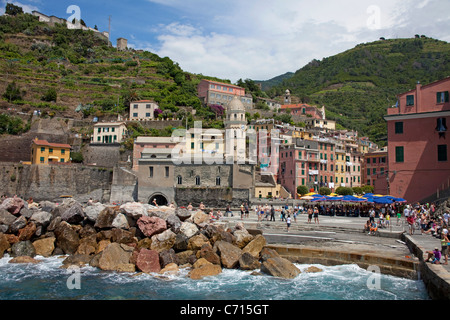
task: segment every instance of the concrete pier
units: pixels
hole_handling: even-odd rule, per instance
[[[381,273],[412,279],[419,279],[424,281],[431,299],[450,299],[450,265],[437,265],[424,262],[427,257],[426,251],[431,251],[436,247],[440,248],[440,240],[430,235],[421,234],[419,230],[415,230],[414,235],[409,235],[408,227],[404,218],[397,222],[397,218],[391,219],[391,227],[379,229],[379,234],[374,236],[362,231],[368,217],[341,217],[319,216],[319,223],[308,223],[308,218],[306,214],[299,215],[296,222],[291,216],[292,223],[288,233],[285,222],[281,220],[278,212],[276,216],[276,221],[258,221],[255,213],[251,212],[248,218],[241,219],[239,212],[234,212],[234,217],[225,217],[216,222],[227,227],[233,227],[238,222],[243,222],[247,229],[255,233],[261,233],[265,236],[269,246],[277,251],[284,257],[296,263],[309,264],[337,265],[342,264],[356,264],[362,268],[369,268],[369,266],[376,266],[380,268]]]

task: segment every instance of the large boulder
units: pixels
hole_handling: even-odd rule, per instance
[[[160,218],[156,217],[152,217],[142,216],[142,217],[138,219],[137,224],[142,233],[147,237],[152,237],[152,236],[163,232],[167,229],[167,225],[166,221]]]
[[[185,221],[186,222],[183,222],[180,228],[180,233],[184,234],[187,238],[191,238],[193,236],[199,231],[197,226],[193,223]]]
[[[187,250],[188,246],[188,239],[185,234],[179,233],[175,235],[177,236],[176,237],[175,242],[173,246],[173,248],[175,251],[176,252],[181,252]]]
[[[98,267],[103,270],[114,271],[121,271],[129,269],[130,261],[131,256],[134,248],[128,246],[123,244],[111,243],[100,253],[100,257],[98,261]]]
[[[253,256],[258,259],[260,258],[260,254],[262,250],[266,245],[266,241],[265,237],[259,234],[254,238],[254,239],[243,248],[243,253],[247,252],[249,253]]]
[[[161,271],[161,268],[159,254],[156,250],[141,249],[137,257],[136,263],[136,267],[143,272],[148,273],[157,273]]]
[[[56,243],[59,248],[63,250],[64,253],[69,254],[73,254],[77,251],[80,241],[78,233],[72,227],[68,222],[62,221],[54,231],[56,238]]]
[[[214,225],[208,225],[205,230],[205,235],[209,238],[211,243],[213,244],[218,241],[225,241],[230,243],[234,243],[236,242],[236,238],[235,237],[232,233],[225,230],[220,226],[218,227]]]
[[[5,226],[10,226],[17,218],[15,215],[11,214],[8,210],[0,208],[0,224],[7,225]]]
[[[92,222],[96,222],[99,214],[105,207],[103,204],[99,203],[94,203],[94,204],[87,206],[84,209],[85,214],[87,219]]]
[[[33,242],[33,246],[35,247],[36,253],[38,255],[45,257],[50,257],[52,254],[55,248],[55,244],[56,238],[54,237],[47,237],[49,238],[40,239]]]
[[[24,228],[27,224],[27,219],[23,216],[19,216],[19,217],[15,219],[15,220],[9,227],[9,232],[14,234],[18,233],[20,229]]]
[[[13,257],[26,256],[34,257],[36,256],[36,252],[35,248],[31,242],[32,241],[26,240],[28,241],[20,241],[16,243],[11,246],[11,251],[10,255]]]
[[[160,259],[160,264],[162,268],[164,268],[168,265],[170,264],[174,264],[178,265],[179,263],[179,259],[174,250],[172,249],[168,249],[170,250],[165,250],[159,253]]]
[[[40,203],[39,201],[39,206],[42,211],[45,211],[50,213],[56,208],[56,204],[54,202],[48,201],[41,201]]]
[[[118,212],[114,210],[114,209],[110,207],[106,207],[99,213],[95,224],[95,227],[101,229],[106,229],[111,228],[113,227],[113,223],[116,217]]]
[[[235,237],[235,242],[238,247],[242,249],[254,239],[254,236],[249,233],[246,229],[238,229],[233,232],[233,234]]]
[[[61,219],[71,224],[78,224],[83,221],[86,216],[81,205],[77,202],[75,202],[66,210],[61,214]]]
[[[4,252],[10,248],[10,244],[7,237],[2,233],[0,233],[0,258],[2,258],[4,254]]]
[[[215,276],[221,273],[222,271],[222,267],[221,269],[220,265],[210,263],[205,260],[207,262],[203,263],[197,264],[198,266],[189,272],[189,277],[194,280],[199,280],[205,277],[211,276]]]
[[[159,234],[155,234],[155,235],[151,237],[151,249],[160,252],[171,249],[175,243],[176,239],[176,234],[174,233],[169,229]]]
[[[206,226],[207,222],[208,224],[210,220],[210,216],[202,211],[200,210],[192,214],[192,216],[187,220],[194,223],[195,223],[197,226],[202,227]]]
[[[136,202],[129,202],[131,203],[126,203],[120,206],[120,211],[130,217],[136,220],[143,216],[147,216],[147,211],[144,205],[140,203]]]
[[[191,217],[192,213],[192,211],[190,211],[184,208],[180,208],[176,209],[175,213],[182,222],[183,222]]]
[[[288,279],[292,279],[298,276],[302,272],[295,265],[288,260],[281,257],[276,257],[274,258],[270,258],[264,261],[261,266],[261,271],[272,276],[282,278]]]
[[[88,255],[95,254],[96,252],[97,246],[96,235],[94,234],[89,236],[88,236],[81,239],[78,247],[76,252],[77,254]]]
[[[230,269],[232,269],[238,266],[239,260],[242,254],[242,250],[235,246],[225,241],[219,241],[214,244],[214,249],[218,252],[221,258],[221,263],[223,267]]]
[[[182,223],[180,219],[174,214],[170,214],[166,219],[167,224],[170,229],[175,233],[178,233],[181,227]]]
[[[195,250],[200,250],[204,244],[209,244],[209,239],[204,235],[200,233],[201,234],[196,235],[189,239],[188,244],[188,250],[192,250],[197,251]]]
[[[34,222],[37,226],[39,226],[48,227],[53,217],[51,213],[44,211],[35,211],[32,215],[30,219],[30,221]]]
[[[220,265],[221,263],[220,257],[214,252],[212,246],[208,243],[207,243],[203,245],[199,251],[197,251],[196,257],[199,259],[203,258],[210,262],[210,263]]]
[[[31,239],[34,235],[37,229],[36,224],[32,222],[28,222],[26,226],[18,231],[18,235],[19,241],[22,241],[31,240]]]
[[[60,217],[61,217],[63,213],[76,203],[77,203],[74,199],[70,198],[66,199],[64,199],[64,200],[61,204],[57,204],[51,212],[54,218],[59,216]]]
[[[0,205],[0,209],[3,209],[14,215],[15,215],[19,214],[21,209],[25,206],[25,203],[23,199],[16,197],[11,197],[13,198],[8,198],[4,199],[2,203]]]
[[[248,252],[244,252],[240,258],[239,261],[239,268],[242,270],[252,270],[259,269],[261,265],[257,258],[256,258],[251,254]]]
[[[125,215],[121,213],[118,213],[114,219],[112,223],[112,227],[120,229],[129,229],[130,227],[130,226],[127,219]]]
[[[29,256],[18,256],[8,261],[8,263],[13,263],[20,264],[27,263],[36,264],[40,262],[40,261],[33,258]]]

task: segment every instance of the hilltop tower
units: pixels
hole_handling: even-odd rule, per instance
[[[290,105],[291,103],[291,94],[289,89],[288,88],[285,92],[284,103],[286,105]]]

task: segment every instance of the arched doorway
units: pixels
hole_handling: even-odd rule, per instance
[[[160,206],[166,206],[168,205],[168,201],[166,197],[164,195],[160,194],[155,194],[151,196],[149,200],[149,204],[154,205],[154,200],[156,200],[157,205]]]

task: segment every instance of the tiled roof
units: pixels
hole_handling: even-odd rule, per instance
[[[283,105],[282,104],[281,109],[290,109],[297,108],[306,107],[308,108],[312,106],[305,104],[292,104],[290,105]]]
[[[66,148],[70,149],[72,147],[68,144],[50,143],[48,141],[44,140],[33,140],[33,143],[39,146],[57,147],[58,148]]]

